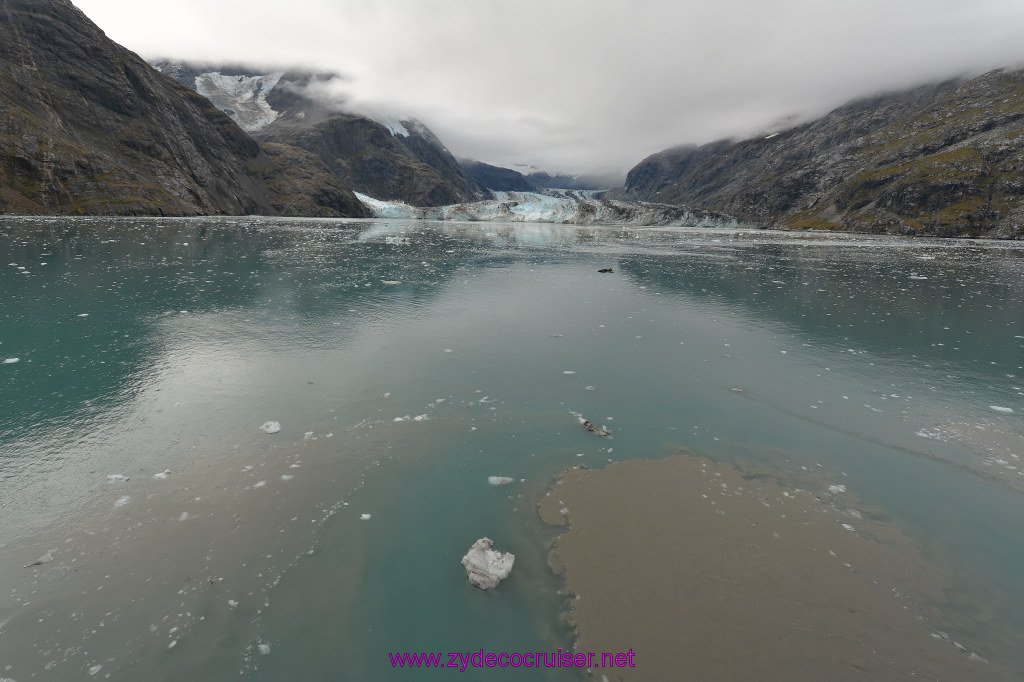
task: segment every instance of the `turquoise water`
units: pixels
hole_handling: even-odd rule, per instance
[[[555,531],[540,524],[533,509],[556,473],[568,466],[665,455],[685,446],[714,459],[770,471],[793,486],[821,490],[842,483],[863,515],[899,526],[951,580],[939,610],[942,628],[982,657],[1023,672],[1024,588],[1018,573],[1024,557],[1024,351],[1024,247],[1006,243],[784,234],[744,230],[624,229],[541,225],[242,219],[5,219],[0,220],[0,362],[0,401],[0,675],[13,679],[255,679],[406,679],[410,671],[392,671],[388,651],[550,651],[571,646],[559,581],[547,568],[545,550]],[[511,578],[491,593],[468,586],[459,558],[485,534],[518,558]],[[579,428],[574,412],[613,429],[607,441]],[[487,485],[491,474],[515,478],[507,488]],[[279,434],[258,430],[267,421],[281,422]],[[487,678],[527,674],[488,669]],[[22,568],[47,552],[54,560]]]

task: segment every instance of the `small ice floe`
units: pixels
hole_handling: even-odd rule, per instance
[[[178,519],[179,522],[183,522],[189,520],[190,517],[187,511],[186,512],[182,512]]]
[[[387,285],[399,285],[403,282],[396,280],[381,280],[382,284]]]
[[[391,393],[390,392],[387,392],[380,394],[379,398],[385,399],[389,398],[391,395]]]
[[[295,477],[292,475],[285,474],[280,477],[282,481],[289,481],[293,479]]]
[[[371,514],[367,513],[362,513],[360,516],[360,520],[366,521],[371,519]]]
[[[261,488],[266,486],[267,482],[266,480],[262,480],[252,485],[254,486],[251,487],[256,488]]]
[[[597,389],[593,386],[589,385],[585,387],[585,390],[590,391],[594,391]]]
[[[153,479],[154,478],[162,480],[169,478],[170,474],[171,474],[171,470],[167,469],[157,473],[153,475]]]
[[[990,409],[1002,413],[1014,413],[1013,409],[1008,407],[1004,407],[992,405],[991,404]]]
[[[107,476],[107,482],[127,482],[131,478],[122,474],[111,474]]]
[[[445,353],[452,353],[454,349],[446,348],[444,350]]]
[[[313,431],[309,431],[311,432],[306,432],[305,431],[303,440],[307,441],[313,439],[314,433]]]
[[[125,506],[130,500],[130,496],[126,496],[119,497],[114,503],[114,507],[119,508]]]
[[[488,483],[493,486],[504,486],[513,483],[514,479],[510,477],[502,476],[488,476]]]
[[[578,417],[579,422],[588,431],[595,433],[601,437],[606,438],[611,435],[611,430],[603,426],[598,426],[583,417]]]
[[[846,485],[829,485],[828,489],[830,493],[835,494],[846,493]]]
[[[842,526],[845,530],[853,532],[855,529],[852,525],[844,523],[843,522]]]
[[[102,664],[98,664],[90,667],[89,666],[88,673],[90,676],[94,676],[100,672],[103,668]]]
[[[265,643],[261,643],[258,648],[259,648],[259,652],[263,655],[269,655],[271,651],[270,645]]]
[[[428,415],[426,414],[423,414],[413,417],[413,421],[418,422],[420,422],[428,420]]]
[[[178,641],[179,640],[175,639],[168,643],[167,647],[168,649],[172,649],[177,645]]]
[[[565,375],[575,375],[576,373],[576,371],[570,370],[566,370],[562,372],[564,376]]]
[[[50,550],[45,554],[41,556],[34,561],[22,567],[25,568],[42,565],[50,562],[54,560],[53,554],[52,554],[54,550]]]
[[[470,583],[482,589],[489,589],[497,586],[500,581],[508,577],[514,565],[515,557],[513,553],[504,553],[491,549],[493,543],[489,538],[485,537],[475,541],[461,561],[462,565],[466,567],[467,575]]]
[[[3,360],[3,364],[14,364],[20,362],[20,358],[16,357],[11,357],[13,358],[8,358]]]
[[[393,422],[403,422],[408,420],[411,418],[408,416],[404,417],[397,417],[393,419]]]
[[[87,317],[90,315],[87,313],[81,313],[83,314],[79,314],[78,317],[81,318]]]
[[[281,430],[281,426],[279,422],[275,421],[268,421],[258,428],[268,434],[273,434],[277,433]]]
[[[233,608],[238,606],[239,602],[236,601],[232,599],[228,599],[228,605]]]

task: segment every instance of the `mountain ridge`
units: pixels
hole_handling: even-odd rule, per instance
[[[771,135],[737,141],[723,140],[699,146],[677,146],[649,156],[630,170],[624,196],[726,212],[751,225],[792,229],[813,229],[913,235],[1024,238],[1024,70],[996,70],[971,79],[958,79],[850,102],[818,119]]]
[[[207,100],[157,72],[136,54],[110,40],[83,12],[66,0],[6,0],[0,10],[0,125],[4,125],[0,151],[0,212],[163,215],[248,214],[363,217],[367,208],[310,153],[261,146]]]

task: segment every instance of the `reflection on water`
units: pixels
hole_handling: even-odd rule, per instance
[[[388,650],[564,649],[572,639],[559,620],[559,583],[546,568],[545,546],[552,532],[537,521],[533,506],[557,471],[574,464],[659,455],[685,445],[717,460],[768,469],[797,486],[844,485],[864,503],[862,513],[900,525],[955,581],[941,609],[956,635],[987,658],[1019,669],[1024,596],[1015,571],[1023,558],[1022,519],[1024,251],[1015,244],[787,234],[741,230],[586,228],[554,225],[240,219],[3,219],[0,223],[0,359],[19,359],[0,366],[0,547],[0,658],[10,679],[78,679],[92,671],[112,679],[219,679],[229,674],[275,680],[302,668],[307,679],[389,679]],[[468,587],[458,559],[483,534],[517,553],[516,573],[492,595]],[[573,411],[612,428],[607,442],[579,428]],[[491,474],[515,478],[507,489],[486,485]],[[258,430],[269,419],[283,424],[277,435]],[[49,552],[53,561],[21,568]]]

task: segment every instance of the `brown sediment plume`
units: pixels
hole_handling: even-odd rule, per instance
[[[1011,675],[971,653],[929,621],[916,599],[939,600],[945,581],[943,573],[925,562],[911,541],[891,526],[846,516],[807,491],[789,490],[773,479],[749,480],[732,467],[686,453],[661,460],[637,460],[614,464],[602,470],[573,469],[563,474],[538,507],[546,523],[572,525],[552,546],[550,563],[565,574],[579,652],[635,652],[635,667],[592,668],[593,678],[615,680],[843,681],[850,680],[1012,680]]]

